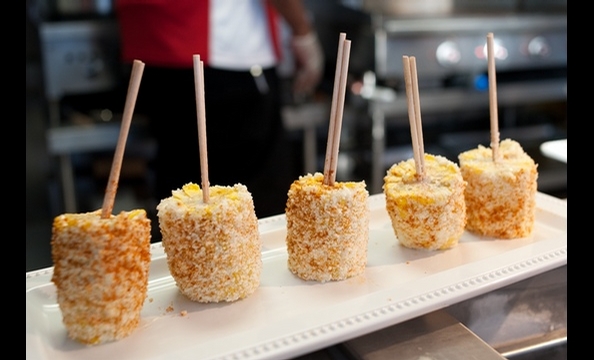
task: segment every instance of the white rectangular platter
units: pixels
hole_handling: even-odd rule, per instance
[[[530,237],[510,240],[498,240],[465,233],[456,247],[443,251],[412,250],[400,246],[391,226],[382,194],[369,196],[370,224],[367,267],[364,274],[344,281],[320,283],[300,280],[288,271],[285,242],[286,224],[284,215],[260,219],[259,225],[263,246],[262,251],[263,267],[260,287],[248,298],[231,303],[202,304],[191,302],[179,292],[168,270],[165,253],[160,243],[153,244],[148,295],[143,308],[141,324],[133,334],[120,341],[87,347],[67,338],[56,299],[55,287],[51,281],[53,267],[26,273],[26,359],[214,359],[239,360],[288,358],[304,354],[408,320],[566,264],[567,260],[567,202],[538,192],[535,230]]]

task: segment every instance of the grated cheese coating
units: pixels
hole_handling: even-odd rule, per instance
[[[85,344],[97,344],[121,339],[132,333],[139,325],[141,308],[147,295],[148,277],[151,259],[150,248],[151,226],[144,210],[134,210],[114,215],[107,219],[101,219],[101,209],[93,212],[72,214],[68,213],[57,216],[53,221],[51,242],[54,267],[52,278],[57,290],[57,300],[62,314],[62,318],[69,337]]]
[[[454,247],[458,242],[464,231],[466,220],[466,209],[464,199],[464,191],[466,184],[462,177],[458,166],[446,158],[438,155],[425,154],[425,176],[423,180],[419,180],[415,167],[414,158],[393,165],[388,171],[384,179],[383,191],[386,197],[386,209],[391,219],[393,230],[401,245],[409,248],[425,250],[442,250]]]
[[[461,153],[459,159],[462,175],[468,184],[465,193],[468,220],[466,228],[470,231],[482,235],[505,239],[522,238],[530,235],[534,229],[536,205],[537,181],[538,176],[537,165],[531,157],[524,151],[519,143],[513,140],[505,139],[499,145],[500,160],[495,163],[492,159],[492,149],[479,145],[478,148]]]
[[[172,196],[161,201],[157,207],[160,230],[170,272],[182,294],[195,302],[229,302],[244,298],[253,293],[259,286],[262,267],[260,234],[252,196],[244,185],[238,184],[232,186],[209,186],[209,203],[204,203],[201,189],[197,184],[189,183],[179,189],[172,191]]]
[[[316,173],[302,176],[291,184],[286,205],[287,232],[286,239],[288,258],[288,267],[291,272],[302,279],[322,282],[343,280],[363,273],[367,263],[367,249],[369,234],[369,222],[368,193],[364,182],[335,182],[333,186],[323,185],[323,174]]]

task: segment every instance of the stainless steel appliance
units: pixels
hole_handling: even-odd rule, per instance
[[[79,208],[76,194],[75,171],[71,155],[83,152],[105,150],[113,148],[117,134],[117,124],[110,123],[82,126],[74,126],[67,121],[62,109],[63,99],[70,95],[91,94],[114,90],[118,84],[119,42],[116,24],[113,19],[87,19],[67,21],[47,21],[39,24],[39,34],[44,82],[44,90],[48,108],[49,126],[47,133],[48,152],[58,159],[58,168],[59,192],[62,196],[61,201],[55,200],[54,212],[76,212]],[[101,109],[101,104],[97,104],[97,108]]]
[[[101,194],[102,190],[94,191],[91,185],[96,174],[80,174],[89,171],[103,174],[103,154],[112,154],[120,131],[121,110],[124,102],[124,96],[120,94],[122,87],[126,80],[119,56],[119,35],[116,20],[112,17],[100,18],[88,9],[75,7],[76,3],[61,1],[58,13],[63,17],[76,14],[88,18],[63,19],[39,22],[38,27],[44,83],[44,93],[47,104],[49,121],[46,136],[48,153],[57,160],[52,178],[52,186],[58,191],[52,191],[52,211],[56,213],[81,211],[97,207],[94,193]],[[145,161],[154,156],[155,142],[146,136],[142,125],[136,120],[127,139],[127,159],[141,160],[141,166],[135,163],[130,168],[138,167],[143,172]],[[78,200],[82,187],[85,192],[85,202]],[[140,174],[148,180],[150,174]]]
[[[469,148],[489,141],[488,110],[488,82],[486,52],[486,34],[493,31],[495,39],[499,118],[502,136],[515,137],[529,136],[530,140],[543,141],[557,135],[549,123],[536,124],[523,128],[518,120],[518,108],[567,101],[567,19],[565,11],[552,11],[518,10],[517,6],[503,9],[478,11],[455,7],[455,3],[451,9],[435,14],[398,15],[378,8],[362,8],[370,15],[374,46],[374,67],[363,76],[362,85],[357,94],[367,101],[371,121],[370,188],[371,193],[380,192],[386,168],[393,163],[412,156],[412,149],[408,143],[401,147],[389,143],[389,130],[396,128],[404,139],[408,130],[407,105],[403,78],[402,55],[416,56],[419,81],[421,106],[426,142],[439,147],[438,152],[446,152],[448,146],[453,154],[467,144]],[[486,135],[476,129],[486,129]]]
[[[62,116],[59,107],[60,101],[67,95],[87,94],[113,90],[117,86],[119,79],[119,38],[116,21],[112,19],[100,19],[88,20],[42,22],[39,26],[39,33],[44,81],[45,95],[50,107],[50,125],[55,126],[60,124]]]

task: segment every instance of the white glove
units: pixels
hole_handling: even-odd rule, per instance
[[[293,87],[294,95],[301,96],[308,95],[313,93],[323,74],[324,60],[324,55],[318,38],[316,33],[312,31],[309,34],[301,36],[294,36],[291,41],[291,45],[296,64],[296,68]]]

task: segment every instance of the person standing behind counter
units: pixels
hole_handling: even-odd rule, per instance
[[[205,99],[209,176],[209,183],[219,185],[245,184],[253,195],[256,212],[259,218],[283,213],[288,189],[294,178],[293,150],[287,140],[281,117],[281,102],[277,67],[282,59],[279,16],[283,17],[291,30],[291,47],[296,63],[292,89],[296,95],[306,95],[314,91],[323,74],[323,51],[301,0],[116,0],[115,9],[120,28],[122,61],[127,64],[138,58],[146,64],[137,100],[136,111],[149,119],[149,129],[157,142],[158,150],[153,164],[157,200],[171,196],[171,192],[189,182],[200,183],[200,171],[195,92],[193,69],[193,55],[198,54],[204,63]]]

